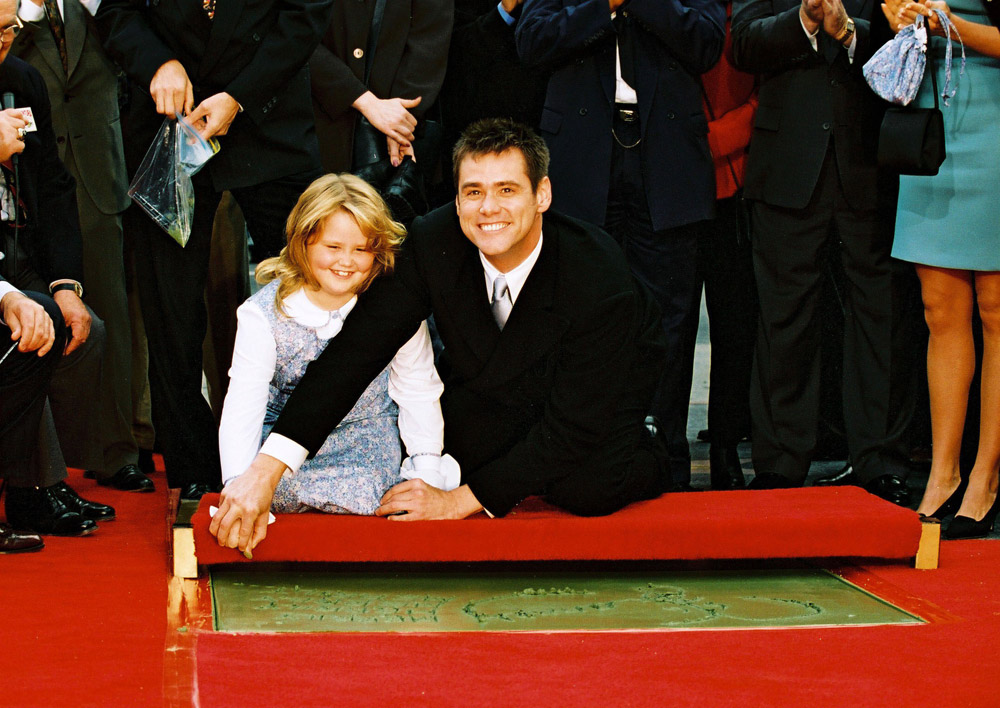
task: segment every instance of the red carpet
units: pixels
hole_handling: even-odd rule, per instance
[[[165,637],[168,569],[165,531],[166,495],[164,475],[156,475],[156,494],[135,494],[106,489],[74,472],[69,482],[83,497],[115,506],[118,519],[101,524],[98,531],[85,538],[45,538],[46,548],[38,553],[0,556],[0,605],[4,610],[0,629],[0,705],[12,708],[48,708],[93,706],[136,707],[162,705],[163,657]]]
[[[926,625],[765,630],[519,634],[474,633],[426,635],[327,634],[241,635],[202,633],[198,640],[198,681],[202,706],[243,708],[285,706],[556,706],[691,706],[699,708],[726,706],[824,707],[845,705],[896,708],[900,705],[990,708],[1000,705],[995,679],[1000,666],[1000,543],[993,541],[944,543],[940,571],[918,571],[898,565],[866,568],[877,582],[894,586],[896,596],[913,595],[951,619]]]
[[[254,553],[254,561],[470,561],[670,559],[674,560],[848,557],[909,558],[916,554],[920,531],[918,516],[853,486],[780,490],[672,494],[632,505],[607,517],[577,518],[531,498],[502,520],[481,515],[460,521],[392,522],[382,518],[316,514],[280,515]],[[221,548],[208,531],[208,505],[218,505],[216,494],[204,497],[193,521],[199,564],[247,562],[237,550]]]

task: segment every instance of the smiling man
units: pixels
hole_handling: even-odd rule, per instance
[[[445,349],[438,367],[444,383],[445,449],[462,464],[462,485],[447,493],[413,479],[388,490],[377,513],[397,521],[464,518],[483,510],[493,516],[503,516],[528,495],[539,495],[575,514],[608,514],[631,502],[659,495],[669,477],[664,455],[642,425],[661,367],[663,340],[657,307],[633,279],[617,245],[598,228],[548,212],[553,188],[547,176],[548,152],[544,142],[528,128],[509,120],[482,120],[467,129],[454,149],[456,207],[443,207],[416,221],[398,259],[395,275],[378,280],[361,299],[339,335],[307,370],[250,469],[227,486],[210,529],[224,545],[244,549],[263,540],[272,492],[282,474],[292,474],[307,456],[314,453],[372,380],[426,317],[433,314]]]

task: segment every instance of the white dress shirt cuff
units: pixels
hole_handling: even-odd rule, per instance
[[[407,480],[420,479],[429,485],[445,491],[452,491],[460,485],[461,472],[458,462],[450,455],[419,454],[412,457],[408,457],[403,461],[400,471],[402,477]]]
[[[818,27],[816,31],[811,34],[805,25],[801,14],[799,14],[800,24],[809,41],[811,46],[814,51],[818,52],[818,39],[817,39],[820,27]]]
[[[271,433],[266,439],[259,452],[271,456],[285,464],[289,473],[296,473],[308,456],[308,450],[294,441],[279,434]]]

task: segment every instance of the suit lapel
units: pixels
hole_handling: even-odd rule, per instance
[[[557,231],[553,228],[545,237],[540,255],[514,305],[513,309],[488,362],[481,374],[484,386],[496,387],[522,375],[526,369],[544,355],[563,334],[568,324],[567,320],[552,311],[557,285],[559,240]],[[495,331],[500,332],[489,314],[489,320]]]
[[[72,75],[81,57],[87,30],[87,20],[86,11],[79,2],[66,1],[64,4],[63,13],[68,64],[67,78]]]
[[[244,0],[226,0],[216,3],[216,9],[206,49],[198,69],[199,78],[205,77],[215,68],[231,38],[243,9]]]
[[[485,364],[493,354],[501,333],[494,320],[489,305],[482,265],[476,248],[470,243],[457,277],[453,284],[444,294],[443,303],[463,340],[481,364]]]
[[[35,30],[32,36],[32,40],[45,61],[49,66],[55,76],[61,77],[64,81],[66,77],[61,61],[56,43],[48,24],[48,17],[44,17],[37,23],[33,23]]]

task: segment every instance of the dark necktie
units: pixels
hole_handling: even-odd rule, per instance
[[[64,71],[68,73],[68,57],[66,44],[64,23],[57,4],[56,0],[44,0],[44,7],[48,20],[49,25],[57,46],[59,54]]]
[[[626,11],[617,13],[613,21],[617,35],[617,42],[622,78],[631,88],[636,89],[636,78],[635,63],[636,53],[633,35],[634,28],[631,19]]]

